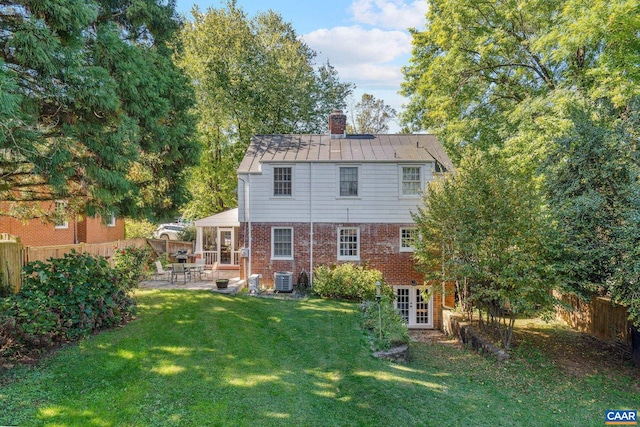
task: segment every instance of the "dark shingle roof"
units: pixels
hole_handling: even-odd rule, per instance
[[[331,138],[327,135],[291,134],[293,135],[258,135],[254,137],[238,169],[238,173],[256,173],[260,171],[260,163],[319,162],[422,162],[435,160],[449,170],[454,170],[453,164],[434,135],[426,134],[405,134],[349,135],[345,138]]]

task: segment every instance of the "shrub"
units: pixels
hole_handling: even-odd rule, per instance
[[[363,266],[347,263],[332,267],[320,266],[315,268],[314,273],[313,292],[322,297],[355,301],[363,301],[369,299],[374,299],[376,294],[376,282],[379,281],[382,285],[381,290],[384,295],[393,296],[393,292],[392,288],[384,284],[384,280],[380,271]]]
[[[24,267],[24,281],[19,293],[2,299],[0,303],[0,347],[3,355],[18,352],[25,349],[34,349],[51,346],[57,342],[72,340],[103,328],[113,327],[129,320],[135,313],[136,305],[130,294],[133,285],[130,280],[111,267],[103,257],[94,257],[87,253],[81,254],[74,251],[62,258],[31,262]]]
[[[194,242],[196,239],[197,231],[195,225],[188,225],[178,232],[178,240],[183,241],[187,241]]]
[[[404,320],[398,311],[393,307],[393,299],[386,295],[383,295],[379,304],[373,301],[366,301],[363,305],[363,328],[371,332],[374,350],[385,350],[397,345],[407,344],[410,338],[408,329]],[[381,322],[382,328],[379,327]]]
[[[149,265],[151,261],[151,249],[146,246],[144,247],[128,246],[122,249],[116,249],[114,253],[114,268],[122,274],[125,278],[125,279],[131,281],[130,286],[134,287],[140,279],[147,277],[149,274]]]
[[[153,234],[157,226],[147,220],[141,220],[125,219],[125,239],[149,238],[153,238]]]

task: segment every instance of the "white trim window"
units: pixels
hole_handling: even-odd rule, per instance
[[[347,167],[339,167],[339,197],[358,197],[359,193],[358,185],[359,177],[359,168],[356,166],[349,166]]]
[[[115,227],[116,225],[116,217],[114,213],[111,213],[106,224],[107,227]]]
[[[55,200],[54,223],[54,229],[69,229],[69,224],[67,218],[67,202],[63,200]]]
[[[347,228],[338,228],[338,260],[348,260],[355,261],[360,260],[360,247],[359,228],[353,227]]]
[[[291,197],[293,193],[292,189],[293,185],[292,176],[293,178],[293,169],[291,166],[283,167],[279,166],[273,168],[273,197]]]
[[[422,192],[422,167],[418,166],[401,166],[401,196],[420,196]]]
[[[400,228],[400,252],[414,252],[416,244],[418,237],[418,229],[412,227],[410,228]]]
[[[289,260],[293,260],[293,228],[289,227],[273,227],[271,239],[272,243],[271,259]]]

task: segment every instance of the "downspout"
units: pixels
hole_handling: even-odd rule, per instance
[[[310,225],[310,242],[309,255],[310,253],[309,266],[310,270],[308,274],[309,280],[309,284],[312,288],[313,284],[313,258],[314,236],[313,208],[313,199],[314,195],[313,188],[313,168],[314,164],[312,161],[310,164],[310,193],[309,191],[310,199],[310,215],[309,219]]]
[[[248,224],[248,245],[244,246],[249,249],[248,251],[247,264],[245,270],[245,276],[247,280],[251,274],[252,245],[252,231],[249,206],[249,191],[251,176],[252,175],[248,174],[249,183],[239,176],[238,179],[243,182],[244,200],[244,214],[245,224]],[[247,233],[244,233],[244,240],[246,237]],[[247,243],[246,239],[244,243]]]

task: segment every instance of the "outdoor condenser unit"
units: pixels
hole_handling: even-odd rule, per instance
[[[274,281],[275,291],[284,292],[293,292],[293,272],[274,272]]]

